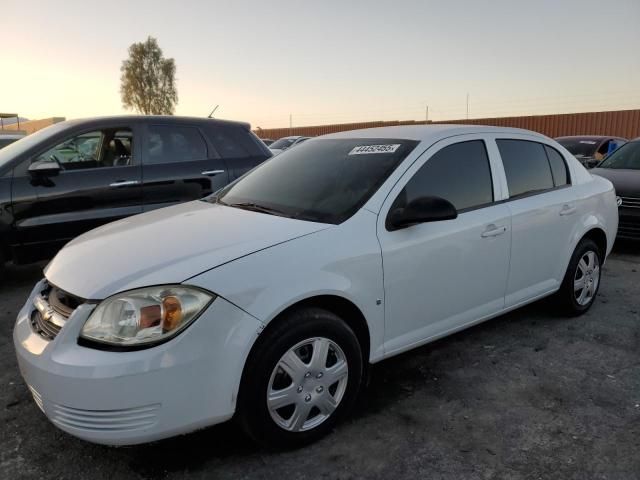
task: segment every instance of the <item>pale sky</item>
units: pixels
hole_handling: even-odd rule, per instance
[[[63,116],[69,118],[126,113],[120,101],[120,66],[131,43],[145,40],[148,35],[156,37],[166,56],[176,59],[179,102],[175,114],[205,116],[218,103],[216,117],[248,121],[254,128],[285,127],[292,113],[293,126],[357,121],[423,119],[428,104],[430,120],[465,119],[467,92],[470,98],[470,118],[480,117],[640,108],[640,0],[550,0],[326,1],[105,0],[0,0],[0,112],[16,112],[28,118]]]

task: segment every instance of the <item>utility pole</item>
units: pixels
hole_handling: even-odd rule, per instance
[[[292,133],[292,114],[290,114],[289,117],[289,134],[291,137]]]
[[[429,110],[429,106],[427,105],[426,104],[425,119],[425,124],[428,123]]]
[[[469,93],[467,93],[466,98],[466,119],[469,119]]]

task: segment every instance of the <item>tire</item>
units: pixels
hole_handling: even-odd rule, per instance
[[[247,360],[241,384],[238,401],[237,418],[244,431],[254,440],[263,446],[280,448],[306,445],[324,436],[352,409],[362,384],[363,372],[363,361],[361,347],[355,334],[337,315],[320,308],[307,308],[293,311],[280,320],[277,325],[263,333]],[[267,398],[269,394],[273,397],[270,403]]]
[[[560,289],[556,295],[559,305],[567,316],[577,316],[586,313],[594,303],[600,284],[602,269],[602,258],[603,254],[596,243],[592,239],[584,238],[577,246],[571,258]]]

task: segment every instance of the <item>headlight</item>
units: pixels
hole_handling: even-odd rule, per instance
[[[80,338],[109,345],[126,347],[147,346],[167,340],[188,326],[217,297],[211,293],[192,287],[170,285],[144,288],[121,293],[102,301],[89,317],[82,329]]]

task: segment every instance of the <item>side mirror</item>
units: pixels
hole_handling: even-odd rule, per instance
[[[453,204],[447,200],[443,198],[435,196],[427,196],[417,198],[412,201],[404,208],[398,208],[390,212],[386,222],[386,226],[389,231],[399,230],[417,224],[436,221],[449,220],[457,218],[457,211]]]
[[[61,167],[57,161],[36,161],[29,166],[28,170],[30,174],[34,177],[40,177],[45,176],[45,177],[58,175],[61,169]]]

